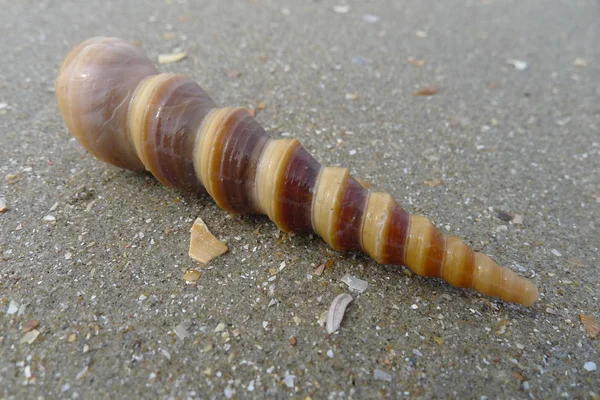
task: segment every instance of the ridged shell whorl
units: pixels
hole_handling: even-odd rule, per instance
[[[127,133],[128,111],[130,101],[135,89],[142,80],[148,76],[158,74],[158,71],[149,59],[137,48],[116,38],[99,38],[90,39],[75,47],[68,55],[61,66],[55,88],[60,109],[68,128],[84,147],[98,158],[114,165],[135,170],[143,170],[144,168]]]

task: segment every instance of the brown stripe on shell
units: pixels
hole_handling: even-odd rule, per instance
[[[238,118],[238,123],[229,132],[225,132],[220,144],[221,154],[218,184],[220,186],[218,192],[226,210],[233,213],[242,214],[259,212],[259,208],[254,202],[254,191],[256,170],[262,150],[270,138],[260,124],[246,111],[238,111],[231,118]]]
[[[434,226],[431,232],[429,247],[425,262],[425,276],[440,277],[443,271],[443,262],[445,255],[445,245],[446,243],[444,235]]]
[[[346,180],[343,184],[343,189],[342,199],[339,205],[339,209],[334,219],[335,229],[334,227],[333,247],[337,249],[355,251],[362,250],[362,223],[368,196],[368,192],[359,182],[348,174]]]
[[[290,231],[304,233],[313,232],[311,208],[317,179],[320,169],[320,165],[298,142],[296,146],[288,160],[279,185],[277,189],[277,205],[282,223],[281,229],[284,231]]]
[[[193,163],[194,141],[201,122],[210,110],[215,108],[215,104],[198,84],[181,75],[173,75],[167,79],[160,81],[152,93],[146,109],[146,148],[152,172],[158,180],[167,185],[180,189],[192,191],[201,191],[203,187],[196,176]]]
[[[204,182],[206,187],[211,196],[220,207],[230,212],[236,212],[229,205],[227,194],[228,186],[224,187],[222,183],[223,176],[221,171],[225,146],[232,140],[238,140],[239,138],[236,134],[244,117],[247,116],[247,110],[242,108],[235,108],[221,115],[220,120],[216,120],[211,124],[213,128],[209,128],[204,134],[211,137],[211,146],[208,151],[207,170],[208,182]],[[210,143],[204,143],[205,147]],[[240,187],[239,190],[245,190]]]
[[[402,207],[395,203],[394,204],[388,220],[388,226],[385,232],[384,241],[382,252],[382,263],[389,264],[404,265],[405,261],[405,252],[407,237],[407,233],[409,229],[410,214],[405,211]]]

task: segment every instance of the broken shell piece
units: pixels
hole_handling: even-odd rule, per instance
[[[600,332],[600,324],[597,323],[593,316],[589,315],[581,314],[579,316],[581,321],[585,328],[587,333],[590,338],[594,338],[597,337]]]
[[[339,294],[333,301],[330,306],[327,316],[326,329],[328,334],[333,333],[338,330],[340,326],[346,309],[348,305],[354,299],[348,294]]]
[[[158,63],[161,64],[165,64],[177,62],[182,60],[187,56],[187,52],[177,52],[179,53],[167,54],[160,54],[158,57]]]
[[[183,277],[184,280],[191,283],[195,282],[199,280],[202,274],[200,271],[193,269],[188,269],[188,270],[184,272]]]
[[[20,343],[24,343],[31,344],[37,339],[40,333],[37,329],[34,329],[24,334],[20,341]]]
[[[359,292],[360,293],[364,292],[368,287],[368,282],[352,276],[346,274],[341,278],[342,282],[346,283],[350,288]]]
[[[197,218],[194,223],[190,231],[191,233],[189,252],[189,255],[195,260],[206,264],[213,259],[223,254],[228,250],[227,246],[216,238],[208,229],[206,225],[201,218]]]
[[[0,213],[2,213],[8,210],[5,199],[0,197]]]

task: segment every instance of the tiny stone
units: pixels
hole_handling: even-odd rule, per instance
[[[293,337],[290,337],[289,341],[290,345],[295,346],[297,344],[297,340],[296,336],[291,336]]]
[[[70,343],[74,343],[77,339],[77,335],[75,334],[70,334],[67,339],[68,342]]]
[[[573,61],[573,65],[580,67],[586,67],[587,65],[587,63],[585,59],[581,58],[577,58]]]
[[[8,210],[8,208],[6,204],[6,202],[4,198],[0,197],[0,213],[2,213]]]
[[[163,356],[169,360],[171,359],[171,355],[170,354],[166,349],[162,349],[161,351],[163,355]]]
[[[228,386],[224,390],[224,394],[227,399],[230,399],[233,395],[234,392],[232,388]]]
[[[72,254],[70,252],[66,252],[65,255],[65,260],[70,260],[72,258]]]
[[[332,350],[331,349],[327,351],[327,355],[329,358],[333,358],[334,356],[334,354]]]
[[[47,215],[43,217],[43,220],[48,222],[52,222],[56,220],[57,219],[53,216],[51,215]]]
[[[29,365],[25,367],[24,372],[25,377],[29,379],[30,378],[32,377],[31,368]]]
[[[558,257],[561,257],[562,255],[558,250],[554,249],[553,250],[552,248],[551,253]]]
[[[297,317],[299,316],[294,316],[293,319],[296,324],[297,325],[298,325],[302,322],[301,318]]]
[[[411,304],[411,308],[414,310],[418,309],[418,305],[417,304],[413,304],[412,306]]]
[[[264,329],[266,329],[269,323],[268,321],[263,321],[263,322],[262,324]]]

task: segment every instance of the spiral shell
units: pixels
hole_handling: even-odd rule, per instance
[[[528,280],[497,264],[486,255],[475,252],[457,237],[445,237],[427,218],[409,215],[388,193],[369,192],[343,168],[323,167],[303,148],[297,139],[272,139],[245,108],[218,108],[198,84],[182,75],[159,73],[141,51],[125,42],[112,38],[92,38],[73,49],[64,62],[56,82],[56,92],[61,112],[69,130],[97,158],[118,166],[135,170],[149,170],[162,184],[181,189],[200,192],[205,190],[221,208],[236,214],[266,214],[282,231],[316,232],[335,250],[366,251],[377,263],[405,265],[419,275],[441,278],[455,286],[470,287],[483,294],[530,306],[539,298],[537,288]]]

